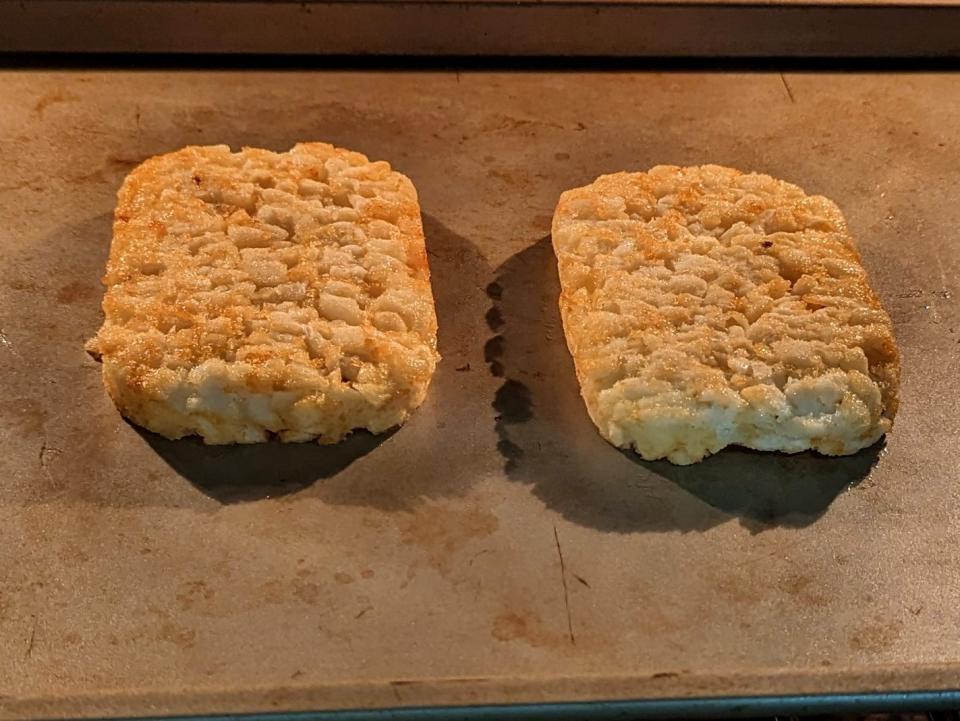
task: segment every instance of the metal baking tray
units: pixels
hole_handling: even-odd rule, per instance
[[[656,715],[960,703],[960,437],[956,420],[960,334],[956,298],[960,253],[956,232],[960,91],[956,74],[458,72],[11,72],[0,72],[0,344],[4,390],[0,408],[0,719],[194,715],[468,707],[498,719],[523,713],[575,717],[578,713]],[[82,349],[101,321],[99,303],[116,189],[127,171],[146,157],[188,144],[223,143],[284,149],[301,140],[326,140],[388,160],[413,178],[420,192],[440,323],[441,362],[425,406],[398,431],[378,438],[359,433],[342,444],[217,447],[163,440],[123,422],[100,386],[99,367]],[[840,459],[727,450],[694,467],[646,463],[601,441],[584,412],[558,320],[556,272],[547,237],[559,192],[611,171],[706,161],[768,172],[835,199],[845,212],[875,287],[892,315],[903,354],[902,404],[895,431],[884,445]]]
[[[379,56],[383,55],[675,57],[877,57],[954,58],[960,55],[960,3],[956,0],[28,0],[0,0],[0,52],[97,53],[181,53]]]

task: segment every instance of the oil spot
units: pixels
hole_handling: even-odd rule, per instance
[[[21,278],[15,278],[5,281],[4,284],[11,289],[19,291],[34,291],[38,289],[38,285],[33,281]]]
[[[508,187],[517,189],[530,187],[534,184],[528,173],[521,169],[506,170],[496,168],[492,168],[487,171],[487,177],[499,181]]]
[[[495,515],[486,508],[427,502],[413,512],[405,515],[401,521],[400,528],[402,544],[420,547],[426,554],[428,564],[442,575],[448,575],[452,569],[456,554],[472,542],[490,536],[500,525]]]
[[[872,623],[866,624],[850,636],[849,643],[851,648],[858,651],[877,652],[886,650],[893,646],[901,634],[903,625],[901,621],[883,622],[876,619]]]
[[[69,632],[63,636],[63,641],[65,645],[79,645],[82,640],[79,634],[75,632]]]
[[[570,155],[565,152],[557,152],[554,156],[555,160],[560,161],[565,161],[570,159]]]
[[[260,587],[260,591],[266,603],[275,604],[283,603],[286,598],[283,585],[279,580],[274,579],[263,583]]]
[[[85,563],[90,560],[90,555],[77,546],[69,545],[58,553],[58,557],[64,562],[73,566]]]
[[[196,633],[192,630],[180,628],[169,622],[163,624],[157,637],[159,640],[168,642],[184,649],[192,648],[196,642]]]
[[[62,286],[58,291],[56,297],[57,302],[61,304],[69,304],[84,300],[88,300],[96,296],[96,289],[89,285],[79,281],[75,281]]]
[[[717,578],[713,584],[714,589],[718,594],[732,602],[749,605],[761,602],[768,594],[770,590],[769,584],[755,582],[754,574],[746,574],[740,573],[732,574],[728,573]]]
[[[664,603],[660,598],[660,594],[652,590],[647,583],[642,581],[636,585],[631,585],[629,592],[637,608],[644,609],[642,614],[637,614],[633,622],[637,631],[652,638],[668,637],[679,631],[702,623],[703,612],[684,612],[674,604]]]
[[[362,578],[367,579],[373,578],[375,574],[372,569],[367,568],[362,570],[360,574]]]
[[[827,605],[827,599],[818,589],[813,580],[808,576],[797,574],[788,577],[781,585],[781,589],[800,603],[806,606],[821,607]]]
[[[344,584],[352,584],[355,580],[353,576],[347,573],[342,572],[338,572],[334,574],[334,578],[337,583]]]
[[[48,414],[40,403],[32,399],[22,398],[20,399],[0,401],[0,427],[5,426],[16,428],[20,436],[33,436],[41,433]]]
[[[148,603],[146,608],[147,612],[156,618],[162,620],[169,618],[167,611],[151,603]],[[122,539],[122,533],[121,536]]]
[[[208,601],[212,599],[214,595],[214,591],[202,580],[185,582],[181,585],[176,597],[181,609],[187,610],[193,607],[196,602]]]
[[[538,614],[530,610],[520,611],[512,610],[503,612],[494,619],[491,634],[493,638],[502,642],[521,641],[535,647],[566,646],[567,639],[565,635],[555,633],[547,628]]]
[[[115,156],[110,156],[107,160],[108,164],[120,168],[131,168],[142,163],[141,159],[119,157]]]
[[[40,97],[34,106],[33,111],[37,118],[42,119],[45,110],[52,105],[74,101],[79,99],[79,96],[62,90],[56,90]]]
[[[493,113],[482,121],[481,126],[481,132],[493,132],[506,131],[530,128],[530,126],[535,126],[554,128],[561,130],[566,130],[564,126],[558,123],[543,120],[535,118],[524,118],[502,113]],[[534,129],[528,132],[534,132]]]
[[[317,605],[321,594],[321,586],[315,583],[310,583],[299,581],[295,581],[293,594],[300,602],[310,605]]]

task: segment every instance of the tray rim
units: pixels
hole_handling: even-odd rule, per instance
[[[746,718],[767,715],[799,715],[953,710],[960,706],[960,688],[948,690],[924,690],[885,692],[724,696],[697,698],[633,699],[556,702],[422,706],[349,709],[322,709],[305,711],[154,715],[57,716],[58,719],[96,721],[324,721],[332,719],[344,721],[413,721],[417,719],[479,721],[533,721],[543,719],[582,719],[587,712],[593,720],[632,718],[640,719],[727,718]]]
[[[951,29],[960,23],[960,3],[956,0],[773,0],[769,2],[730,0],[456,0],[93,0],[0,1],[0,52],[166,54],[195,53],[332,57],[437,56],[493,57],[726,58],[960,58],[960,45]],[[317,30],[333,26],[349,29],[317,44]],[[229,35],[218,31],[228,21],[234,30]],[[700,30],[706,26],[716,30],[707,37]]]
[[[809,669],[769,669],[731,675],[701,673],[642,676],[631,674],[582,674],[568,677],[531,675],[502,677],[463,678],[381,679],[282,687],[266,685],[239,692],[200,687],[174,701],[168,693],[153,691],[96,692],[55,698],[31,697],[18,699],[0,697],[0,719],[59,719],[65,721],[296,721],[339,719],[350,721],[374,721],[423,718],[436,719],[579,719],[588,710],[592,718],[663,718],[756,717],[761,715],[949,710],[960,708],[960,663],[937,664],[890,664],[856,667]],[[470,687],[480,690],[478,703],[458,702],[457,693]],[[382,705],[355,706],[340,699],[381,698]],[[753,690],[765,685],[772,688],[790,685],[798,691],[759,693]],[[399,693],[399,687],[422,695],[405,704]],[[282,702],[280,695],[304,693],[300,701]],[[139,714],[128,709],[162,709],[157,713]],[[188,711],[189,707],[210,709],[217,705],[227,710]],[[329,704],[316,698],[323,695],[330,697]],[[516,697],[517,701],[489,699]],[[436,704],[423,695],[434,695]],[[662,682],[662,693],[655,689]]]

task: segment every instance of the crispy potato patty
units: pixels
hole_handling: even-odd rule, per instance
[[[260,442],[276,434],[281,440],[335,442],[359,427],[378,433],[401,423],[423,401],[438,358],[436,343],[437,325],[417,195],[411,181],[384,162],[370,162],[365,156],[322,143],[305,143],[283,153],[247,148],[233,154],[228,146],[191,147],[149,159],[129,174],[119,191],[112,244],[105,277],[104,324],[88,348],[101,357],[104,384],[120,411],[134,422],[171,439],[196,434],[210,444]]]
[[[872,444],[891,428],[897,406],[900,364],[891,322],[871,287],[841,212],[832,201],[771,177],[711,165],[699,167],[658,166],[647,172],[604,175],[588,186],[567,191],[561,197],[553,220],[552,237],[562,288],[560,306],[565,332],[588,411],[603,437],[618,447],[631,447],[647,460],[665,458],[677,464],[690,464],[733,443],[758,450],[796,452],[811,448],[827,455],[847,455]]]

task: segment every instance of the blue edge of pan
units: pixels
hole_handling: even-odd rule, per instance
[[[819,694],[784,696],[743,696],[687,699],[631,700],[465,706],[423,707],[337,711],[294,712],[158,717],[139,717],[138,721],[194,721],[419,721],[559,721],[583,720],[596,721],[646,719],[673,719],[742,718],[787,715],[798,716],[820,714],[938,711],[960,709],[960,689],[943,691],[878,692],[839,694]]]

